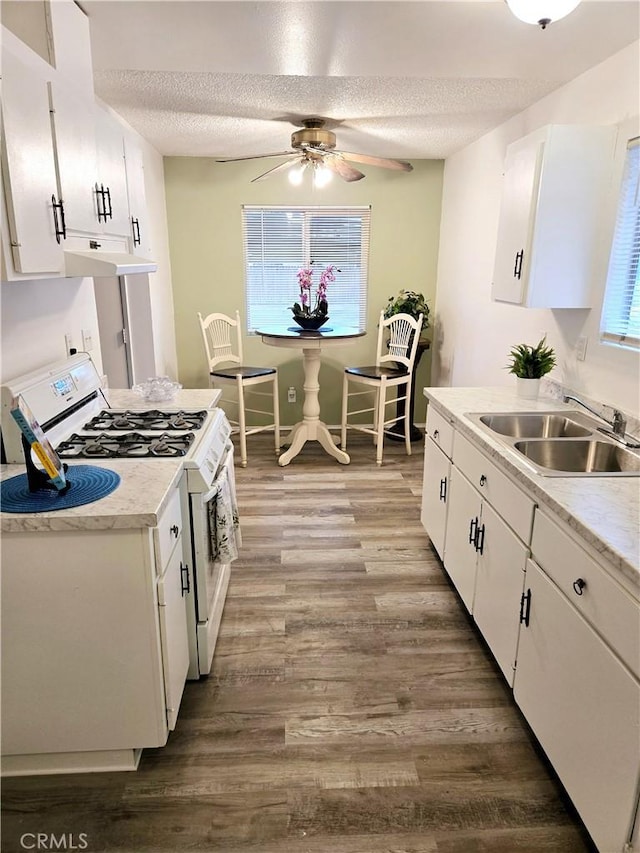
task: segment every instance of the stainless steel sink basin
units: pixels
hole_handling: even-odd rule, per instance
[[[609,432],[602,432],[607,423],[575,410],[550,411],[489,412],[469,413],[465,416],[474,424],[500,442],[540,475],[550,477],[614,477],[627,476],[640,477],[640,452],[628,449]]]
[[[489,414],[480,416],[479,421],[493,431],[499,434],[517,438],[585,437],[592,434],[592,430],[580,424],[561,414],[513,413],[515,414]]]
[[[537,466],[555,472],[596,475],[610,475],[615,474],[640,475],[640,456],[614,443],[596,440],[548,440],[515,441],[513,448]]]

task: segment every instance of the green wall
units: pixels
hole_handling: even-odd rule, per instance
[[[335,177],[329,186],[319,191],[307,186],[292,187],[284,174],[253,184],[250,180],[279,161],[275,159],[220,164],[209,158],[168,158],[164,162],[178,358],[179,381],[186,387],[208,387],[208,375],[196,312],[205,315],[214,311],[233,314],[237,308],[244,319],[245,309],[241,210],[243,204],[266,205],[371,205],[371,227],[367,335],[324,353],[320,375],[322,419],[331,424],[339,423],[343,366],[374,362],[378,316],[389,298],[403,288],[423,292],[434,310],[442,187],[443,161],[429,160],[413,161],[414,169],[410,174],[363,166],[366,178],[350,185]],[[292,424],[301,418],[303,397],[301,352],[265,346],[259,337],[246,335],[243,342],[245,363],[278,366],[282,424]],[[419,363],[417,389],[429,384],[431,358],[428,352]],[[421,393],[416,395],[415,421],[424,422],[426,404]],[[297,388],[297,403],[286,403],[286,390],[291,384]],[[283,305],[283,322],[290,320],[290,312]]]

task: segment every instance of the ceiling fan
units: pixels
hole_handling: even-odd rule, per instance
[[[366,176],[347,161],[390,169],[404,171],[412,171],[412,165],[404,161],[336,150],[336,135],[325,127],[326,120],[321,118],[309,118],[301,121],[303,127],[295,131],[291,137],[291,147],[295,150],[268,154],[216,160],[220,163],[275,157],[284,157],[288,159],[251,180],[256,182],[296,167],[296,171],[289,174],[293,183],[301,183],[304,172],[308,169],[313,170],[315,185],[323,185],[330,174],[334,173],[347,182],[358,181]]]

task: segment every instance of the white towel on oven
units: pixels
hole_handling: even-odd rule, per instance
[[[214,560],[224,563],[229,563],[238,558],[238,550],[241,545],[241,535],[235,488],[235,475],[233,461],[233,453],[229,451],[218,480],[218,489],[214,500],[209,502],[209,531],[210,555]]]

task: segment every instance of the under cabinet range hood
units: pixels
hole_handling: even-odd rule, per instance
[[[92,250],[74,251],[64,249],[65,277],[101,277],[153,272],[157,271],[157,263],[147,259],[123,252]]]

